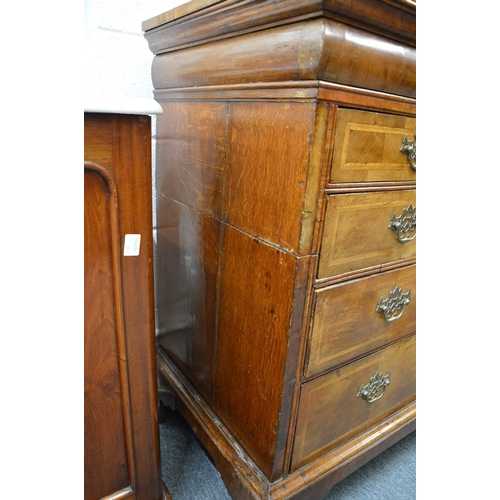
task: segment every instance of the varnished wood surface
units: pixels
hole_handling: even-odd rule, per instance
[[[328,131],[325,119],[329,112],[327,106],[318,107],[313,103],[294,103],[266,102],[249,103],[163,102],[164,115],[159,119],[157,136],[158,150],[158,163],[164,166],[157,171],[157,193],[191,207],[211,217],[220,220],[295,254],[305,254],[310,251],[315,227],[318,193],[327,165],[323,164],[323,144]],[[274,140],[278,134],[280,141]],[[315,131],[311,137],[311,128]]]
[[[296,470],[302,466],[348,440],[413,401],[416,393],[415,364],[415,335],[328,374],[303,384],[301,391],[296,433],[292,461],[292,470]],[[357,395],[359,387],[368,383],[377,372],[385,375],[390,372],[390,382],[381,398],[373,403],[368,403]]]
[[[320,80],[415,98],[415,78],[416,62],[415,49],[394,41],[390,41],[344,24],[326,19],[317,19],[306,22],[301,22],[182,50],[158,55],[153,59],[152,71],[153,85],[156,90],[165,88],[261,82]]]
[[[414,265],[381,274],[321,289],[315,292],[315,302],[310,337],[308,359],[305,370],[305,376],[311,376],[341,364],[414,332],[416,328],[416,269]],[[406,307],[400,319],[388,323],[380,312],[376,312],[377,304],[380,298],[386,299],[395,286],[402,288],[404,294],[410,289],[410,302]]]
[[[303,206],[306,194],[311,143],[311,132],[315,117],[315,105],[294,103],[258,103],[234,103],[229,107],[225,194],[225,221],[251,235],[257,235],[261,238],[295,254],[299,252],[300,235],[303,216]],[[314,206],[316,205],[317,189],[312,193]]]
[[[197,12],[212,5],[222,2],[224,0],[190,0],[163,13],[159,14],[148,20],[143,22],[143,30],[148,30],[161,25],[181,18],[189,14]]]
[[[279,411],[281,405],[285,364],[292,309],[292,303],[297,262],[291,255],[263,243],[229,226],[224,226],[223,231],[217,351],[217,374],[215,388],[216,399],[215,410],[219,417],[263,472],[269,478],[273,467]]]
[[[158,118],[157,133],[157,162],[164,167],[157,170],[157,189],[159,193],[179,201],[215,218],[220,218],[222,211],[222,195],[225,155],[225,136],[227,124],[227,107],[226,103],[189,102],[162,102],[163,114]]]
[[[388,418],[381,421],[367,431],[328,453],[322,457],[290,474],[281,481],[274,483],[271,488],[270,500],[292,499],[309,500],[319,500],[326,496],[334,485],[376,456],[416,429],[416,403],[413,402],[393,414]]]
[[[409,116],[415,116],[416,103],[415,99],[397,95],[315,80],[308,81],[276,82],[263,82],[194,87],[165,88],[154,90],[155,97],[160,101],[219,101],[228,102],[273,100],[277,101],[284,100],[290,102],[308,102],[324,101],[330,103],[336,103],[340,106],[347,106],[365,110],[387,112],[400,115]]]
[[[160,345],[157,350],[158,368],[160,374],[173,389],[178,397],[176,404],[193,430],[213,459],[217,468],[221,475],[230,496],[239,500],[252,500],[266,497],[267,482],[263,474],[231,434],[211,408],[207,404],[165,352]]]
[[[85,440],[85,500],[96,500],[106,496],[139,500],[162,499],[156,390],[156,372],[154,328],[151,172],[151,123],[149,117],[139,116],[85,113],[84,157],[87,170],[85,192]],[[124,234],[141,234],[140,254],[136,257],[123,256]],[[95,177],[96,173],[105,180],[106,188]]]
[[[416,118],[377,113],[372,113],[349,109],[338,109],[335,138],[335,147],[336,151],[331,169],[330,179],[332,183],[343,182],[392,181],[416,181],[416,173],[410,166],[407,156],[399,150],[406,135],[409,140],[414,140],[416,131]]]
[[[395,230],[388,228],[393,212],[399,218],[410,203],[416,209],[416,190],[399,191],[362,194],[330,195],[328,198],[322,238],[318,277],[322,278],[371,266],[375,266],[393,261],[416,257],[416,238],[407,243],[399,243]]]
[[[179,398],[179,408],[198,437],[213,458],[231,497],[238,500],[285,500],[292,499],[317,500],[323,498],[336,483],[415,429],[416,407],[415,402],[411,403],[380,422],[347,443],[327,453],[322,457],[298,470],[272,482],[263,476],[261,472],[221,422],[160,347],[158,351],[158,366],[160,373],[174,389]]]
[[[217,3],[221,0],[194,0],[143,22],[142,27],[147,34],[152,53],[159,53],[184,47],[239,35],[271,27],[321,16],[342,22],[415,46],[416,31],[415,26],[415,3],[410,0],[289,0],[227,0],[219,5],[210,6]]]
[[[131,452],[130,420],[124,422],[123,408],[129,408],[127,380],[120,376],[119,358],[124,355],[124,339],[119,297],[121,283],[115,279],[116,249],[113,245],[116,217],[114,203],[116,199],[106,180],[99,173],[89,168],[84,173],[84,231],[85,280],[84,285],[85,334],[84,339],[84,370],[85,376],[84,399],[84,433],[85,499],[94,499],[127,488],[131,480],[127,466],[127,453]]]
[[[215,371],[216,319],[217,301],[217,280],[219,265],[220,222],[160,194],[157,199],[157,245],[160,250],[157,256],[157,345],[161,345],[172,358],[209,405],[213,406]]]
[[[379,111],[383,111],[406,116],[414,116],[416,112],[416,102],[414,98],[409,98],[404,96],[375,91],[327,82],[320,81],[318,84],[318,99],[336,103],[340,106],[346,106],[362,110]]]
[[[390,150],[395,135],[415,128],[415,4],[404,0],[277,0],[226,0],[166,17],[149,24],[145,35],[155,56],[151,70],[156,97],[165,110],[158,120],[157,170],[160,230],[158,240],[159,284],[159,313],[163,320],[161,352],[170,368],[166,372],[182,399],[181,410],[213,457],[233,498],[317,500],[322,492],[414,427],[415,409],[411,397],[402,396],[384,412],[361,419],[362,412],[354,415],[353,428],[343,430],[351,415],[331,400],[332,412],[339,411],[339,436],[326,436],[332,419],[307,421],[303,414],[321,403],[321,397],[301,398],[313,384],[332,376],[332,367],[355,370],[364,359],[375,359],[380,348],[409,335],[414,326],[379,333],[367,310],[355,318],[344,311],[359,309],[363,290],[374,295],[388,275],[411,280],[415,262],[415,244],[394,245],[395,233],[387,228],[392,213],[415,201],[415,176],[404,171],[405,154]],[[335,288],[354,283],[349,299],[336,297],[342,312],[335,314],[323,307],[323,331],[310,337],[316,305]],[[355,116],[344,125],[335,118],[342,109],[366,112],[361,120]],[[394,356],[399,370],[403,362],[392,345],[383,349],[385,361]],[[313,353],[316,359],[303,381],[307,353]],[[347,128],[350,121],[368,129],[365,136]],[[339,160],[350,170],[337,174]],[[344,137],[335,137],[344,126]]]

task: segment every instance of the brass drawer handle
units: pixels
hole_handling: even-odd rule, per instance
[[[377,371],[375,375],[371,377],[369,382],[365,385],[361,385],[359,389],[356,397],[360,397],[368,403],[372,403],[378,400],[384,395],[386,387],[390,384],[390,379],[391,373],[390,371],[385,375]]]
[[[410,242],[416,237],[416,210],[411,203],[403,210],[402,215],[398,216],[393,212],[388,228],[393,229],[396,233],[398,241],[403,244]]]
[[[387,322],[392,322],[398,320],[403,314],[406,307],[410,302],[410,288],[406,293],[402,293],[402,289],[397,286],[389,293],[389,297],[385,299],[381,297],[378,302],[375,312],[381,312]]]
[[[413,140],[408,140],[408,136],[404,136],[400,151],[400,152],[407,155],[410,165],[411,169],[416,172],[416,134]]]

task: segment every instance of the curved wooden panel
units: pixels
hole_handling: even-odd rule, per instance
[[[154,89],[196,86],[286,81],[320,80],[415,98],[416,64],[416,52],[414,48],[392,40],[328,19],[317,19],[306,22],[301,22],[191,48],[159,55],[154,58],[152,68]]]
[[[363,28],[369,31],[403,41],[409,45],[415,46],[416,31],[415,26],[415,4],[410,0],[403,2],[396,0],[381,1],[377,0],[282,0],[227,0],[221,6],[222,0],[191,0],[191,1],[143,22],[142,27],[146,34],[151,51],[156,54],[223,38],[228,38],[282,24],[288,24],[293,20],[313,19],[320,15],[355,26]]]

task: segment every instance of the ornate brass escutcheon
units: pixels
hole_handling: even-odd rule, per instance
[[[368,403],[372,403],[378,400],[384,395],[386,387],[390,384],[390,379],[391,373],[390,371],[385,375],[377,371],[375,375],[371,377],[369,382],[365,385],[361,385],[358,391],[357,397],[361,397],[363,399]]]
[[[408,140],[408,136],[404,136],[400,151],[407,155],[412,170],[416,172],[416,134],[413,140]]]
[[[398,216],[393,212],[388,228],[393,229],[396,233],[398,241],[403,244],[410,242],[416,237],[416,210],[411,203],[403,210],[402,215]]]
[[[405,294],[400,287],[396,286],[389,294],[389,298],[385,299],[381,297],[378,302],[375,312],[381,312],[387,322],[392,322],[398,320],[404,312],[405,308],[410,302],[410,288]]]

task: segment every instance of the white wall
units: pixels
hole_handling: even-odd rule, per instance
[[[86,96],[101,96],[139,98],[152,98],[151,65],[153,56],[149,49],[141,27],[143,21],[160,14],[188,1],[186,0],[84,0],[84,20],[85,92]]]

